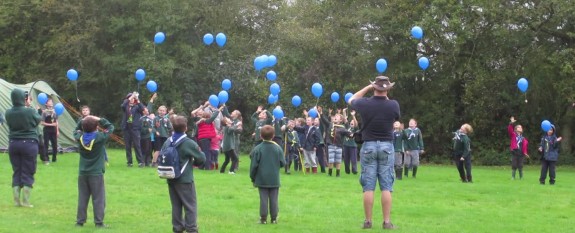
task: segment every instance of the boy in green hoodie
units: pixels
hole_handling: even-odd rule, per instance
[[[260,224],[267,224],[268,207],[268,203],[270,204],[269,208],[271,217],[271,223],[276,224],[279,210],[278,205],[278,199],[280,183],[280,175],[279,169],[285,166],[285,161],[283,155],[283,149],[276,143],[271,141],[274,136],[274,128],[269,125],[264,125],[260,131],[262,142],[254,148],[250,154],[251,159],[250,176],[253,185],[259,189],[260,203]]]
[[[107,226],[103,223],[106,199],[105,194],[104,174],[105,172],[105,158],[106,156],[105,145],[114,129],[114,127],[109,121],[104,118],[89,115],[82,119],[82,133],[77,136],[80,156],[79,163],[78,190],[78,202],[76,226],[81,227],[86,222],[88,205],[91,195],[93,206],[95,226],[99,228]],[[102,133],[98,131],[98,123],[103,129]]]
[[[193,173],[193,166],[203,166],[206,159],[205,155],[196,142],[188,138],[186,134],[187,130],[187,118],[185,117],[176,115],[170,119],[174,132],[172,136],[165,142],[161,149],[166,148],[172,143],[175,143],[179,140],[185,140],[176,147],[180,159],[179,164],[186,164],[180,177],[167,180],[169,191],[170,200],[172,208],[172,220],[173,232],[198,232],[197,219],[197,205],[195,183]]]
[[[9,156],[13,171],[12,182],[14,201],[16,206],[33,207],[29,202],[31,190],[34,183],[34,175],[36,171],[36,162],[38,151],[38,133],[37,128],[42,118],[35,109],[29,107],[31,102],[27,92],[17,88],[11,91],[11,98],[13,107],[7,110],[5,114],[6,121],[9,131]],[[23,198],[20,202],[21,191],[23,194]]]

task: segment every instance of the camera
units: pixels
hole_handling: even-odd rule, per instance
[[[25,96],[25,100],[28,100],[29,96],[29,92],[27,91],[24,92]]]

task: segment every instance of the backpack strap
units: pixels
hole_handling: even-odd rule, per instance
[[[170,142],[173,143],[173,147],[177,148],[180,144],[188,140],[185,139],[189,139],[186,134],[184,134],[178,138],[174,143],[173,138],[174,137],[170,137]],[[183,173],[188,164],[190,160],[189,158],[184,165],[183,165],[181,169],[180,174],[184,174]]]

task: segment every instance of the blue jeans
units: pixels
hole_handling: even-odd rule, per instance
[[[361,148],[361,169],[360,184],[362,185],[363,191],[375,191],[376,181],[379,181],[380,191],[393,191],[394,178],[394,149],[392,141],[366,141]]]

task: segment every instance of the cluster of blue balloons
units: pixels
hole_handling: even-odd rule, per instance
[[[216,43],[219,47],[223,47],[226,43],[227,42],[227,38],[225,34],[220,32],[220,33],[217,34],[215,38]],[[214,41],[214,36],[210,33],[208,33],[204,35],[203,40],[204,44],[207,45],[211,45]]]
[[[518,89],[523,93],[525,93],[527,91],[528,87],[528,80],[525,78],[520,78],[517,83]]]
[[[78,78],[78,72],[74,69],[69,69],[67,72],[67,78],[71,81],[76,81]]]
[[[54,109],[56,114],[59,116],[63,114],[65,109],[65,108],[62,103],[58,103],[54,105]]]
[[[256,57],[254,60],[254,67],[256,71],[259,71],[265,68],[270,68],[276,65],[277,63],[277,57],[274,55],[263,55]]]
[[[157,44],[162,44],[164,42],[165,38],[165,34],[162,32],[157,32],[154,37],[154,43]]]
[[[376,64],[376,68],[379,73],[384,73],[386,71],[387,67],[387,63],[386,59],[381,58],[377,60]]]

